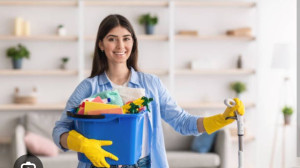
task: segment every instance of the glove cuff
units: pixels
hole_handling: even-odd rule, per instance
[[[226,120],[222,114],[218,114],[213,116],[208,117],[204,117],[203,122],[204,127],[207,133],[210,134],[216,131],[233,122],[235,120],[231,119]]]
[[[83,146],[83,145],[86,139],[85,137],[76,131],[75,130],[71,130],[70,132],[69,130],[69,136],[68,134],[67,142],[68,148],[75,151],[80,152],[82,153],[83,149],[82,150]]]

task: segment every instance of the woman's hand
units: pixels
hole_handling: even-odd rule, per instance
[[[237,98],[234,98],[235,104],[233,107],[227,107],[223,113],[208,117],[204,117],[203,120],[203,124],[205,131],[209,134],[210,134],[216,131],[233,122],[235,120],[233,119],[225,119],[228,117],[233,117],[235,116],[235,112],[236,110],[239,115],[244,115],[245,111],[244,105],[243,105],[242,101]],[[198,127],[199,129],[199,126]]]
[[[79,152],[84,153],[87,158],[91,161],[94,166],[99,167],[110,167],[110,165],[106,162],[105,158],[107,157],[114,160],[118,161],[118,157],[102,149],[102,146],[112,145],[112,141],[106,141],[91,139],[86,138],[74,130],[72,130],[71,132],[70,130],[67,140],[67,144],[69,149]]]

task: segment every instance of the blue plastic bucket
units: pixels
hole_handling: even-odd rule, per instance
[[[80,133],[84,136],[90,139],[105,140],[110,140],[114,143],[109,146],[103,146],[102,148],[118,157],[119,158],[118,162],[107,157],[106,160],[110,165],[131,165],[136,164],[141,155],[142,148],[143,126],[144,120],[144,116],[145,112],[142,112],[138,114],[106,114],[102,115],[101,114],[102,118],[96,119],[86,118],[72,117],[68,115],[68,117],[74,120],[75,130]],[[78,153],[78,159],[83,162],[91,163],[87,157],[82,153]]]

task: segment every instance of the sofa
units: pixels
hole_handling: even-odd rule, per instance
[[[168,161],[171,168],[228,168],[229,152],[231,142],[230,141],[230,136],[228,130],[222,130],[218,132],[215,142],[214,147],[214,152],[210,153],[199,153],[191,151],[190,148],[194,136],[183,136],[176,132],[167,124],[163,122],[164,135]],[[53,112],[49,113],[41,112],[29,112],[20,118],[20,121],[15,128],[15,131],[12,143],[12,160],[14,163],[16,159],[23,155],[27,154],[27,151],[24,140],[25,132],[28,131],[41,135],[52,140],[52,130],[56,121],[60,118],[60,113]],[[77,167],[77,154],[73,151],[66,152],[60,152],[59,155],[53,157],[37,156],[42,161],[44,168],[73,168]]]

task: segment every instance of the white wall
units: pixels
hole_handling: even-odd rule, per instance
[[[289,43],[292,48],[292,56],[293,62],[290,74],[292,78],[291,81],[289,97],[289,103],[295,107],[296,105],[296,48],[296,0],[284,1],[286,0],[261,0],[258,5],[259,15],[259,27],[258,31],[259,43],[259,69],[258,87],[259,85],[258,94],[258,104],[256,117],[257,129],[256,127],[257,143],[257,150],[256,158],[257,162],[256,167],[263,168],[271,166],[271,157],[274,139],[275,130],[277,133],[277,143],[274,152],[275,152],[273,166],[275,168],[282,167],[282,128],[280,124],[283,120],[280,110],[282,107],[282,99],[284,95],[281,91],[282,78],[283,71],[273,70],[272,71],[271,66],[273,47],[274,43]],[[293,165],[296,165],[296,113],[294,114],[292,127],[287,127],[285,139],[285,166],[289,168]]]

